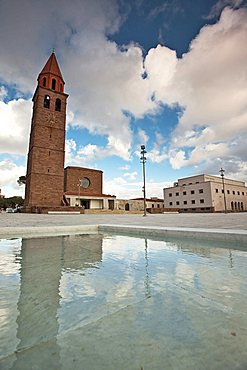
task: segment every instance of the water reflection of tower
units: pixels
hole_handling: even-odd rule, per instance
[[[59,369],[59,350],[57,345],[56,338],[58,331],[57,310],[59,303],[59,286],[61,274],[61,269],[63,245],[63,237],[50,238],[23,239],[22,244],[22,252],[20,290],[20,295],[18,305],[19,315],[17,319],[18,328],[17,332],[17,336],[20,340],[17,351],[17,360],[15,365],[17,369],[25,369],[28,359],[28,368],[51,368],[55,363]],[[52,354],[53,364],[45,362],[50,360],[47,351]]]
[[[59,355],[60,349],[57,341],[57,337],[59,330],[59,318],[58,318],[60,299],[60,282],[63,269],[83,270],[101,261],[102,257],[102,236],[95,235],[95,240],[86,235],[79,235],[77,236],[29,239],[23,239],[22,244],[22,252],[20,288],[20,295],[18,303],[18,307],[19,315],[17,319],[18,328],[17,331],[17,336],[20,341],[16,353],[16,360],[13,368],[18,370],[30,368],[60,369]]]

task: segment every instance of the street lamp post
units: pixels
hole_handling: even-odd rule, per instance
[[[145,154],[147,153],[145,149],[145,145],[141,145],[141,155],[140,159],[143,166],[143,192],[144,208],[144,212],[143,216],[146,216],[146,182],[145,169],[145,165],[146,159]]]
[[[226,198],[225,190],[224,175],[225,170],[222,168],[221,168],[219,172],[220,172],[220,176],[222,177],[222,183],[223,189],[224,199],[224,203],[225,213],[227,213]]]

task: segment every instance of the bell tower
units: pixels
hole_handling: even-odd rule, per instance
[[[37,87],[33,97],[33,112],[31,124],[27,169],[26,179],[25,200],[24,207],[26,212],[36,212],[40,208],[52,208],[61,206],[63,201],[64,185],[64,166],[65,142],[66,104],[68,95],[64,93],[64,81],[54,52],[53,52],[39,75]]]

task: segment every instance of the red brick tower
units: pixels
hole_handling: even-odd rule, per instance
[[[52,53],[38,77],[38,84],[33,99],[33,113],[31,127],[27,168],[26,181],[25,202],[24,204],[26,212],[36,212],[43,208],[54,208],[62,205],[64,186],[64,164],[65,142],[66,106],[66,102],[68,95],[64,93],[64,81],[54,53]]]

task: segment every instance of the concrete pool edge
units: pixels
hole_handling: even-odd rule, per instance
[[[27,237],[26,238],[55,236],[72,234],[93,233],[104,233],[113,232],[133,234],[143,236],[178,237],[194,238],[206,240],[232,241],[234,242],[247,243],[247,230],[219,229],[193,228],[164,227],[142,226],[123,225],[111,224],[98,224],[93,225],[57,226],[48,226],[16,227],[0,227],[0,238]]]
[[[42,237],[57,236],[61,236],[71,234],[71,235],[87,233],[94,234],[98,233],[98,225],[77,225],[73,226],[47,226],[15,227],[6,227],[0,228],[0,238],[5,239],[3,238],[20,237],[29,238]]]
[[[175,237],[196,238],[196,239],[225,241],[245,243],[247,244],[247,230],[220,229],[189,228],[185,228],[167,227],[168,228],[160,227],[132,226],[126,225],[104,225],[100,224],[99,227],[99,232],[115,232],[133,234],[143,236],[148,236]]]

